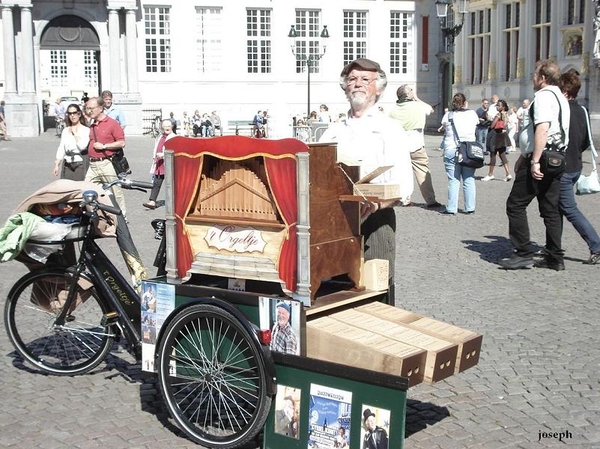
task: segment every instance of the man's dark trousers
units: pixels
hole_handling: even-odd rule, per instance
[[[518,255],[524,257],[532,257],[536,249],[531,242],[526,209],[533,199],[537,197],[540,215],[544,220],[546,231],[546,251],[550,262],[563,262],[563,252],[561,248],[562,228],[562,222],[559,210],[560,176],[550,176],[546,173],[541,181],[534,180],[531,174],[530,158],[526,158],[516,175],[513,186],[506,203],[506,209],[509,222],[509,235]]]

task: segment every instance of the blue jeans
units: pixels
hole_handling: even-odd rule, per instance
[[[573,225],[575,229],[587,244],[591,253],[596,253],[600,252],[600,237],[588,220],[578,208],[575,198],[574,185],[580,176],[581,171],[570,173],[563,173],[561,179],[560,184],[559,205],[561,216],[566,217],[569,222]]]
[[[458,209],[459,189],[462,178],[464,201],[464,212],[470,212],[475,210],[476,202],[475,170],[474,168],[463,166],[456,162],[456,148],[449,148],[444,150],[444,155],[443,159],[448,180],[448,193],[446,211],[452,213],[456,213]]]
[[[488,127],[481,127],[477,126],[476,129],[476,141],[480,143],[485,147],[488,133],[489,129]]]

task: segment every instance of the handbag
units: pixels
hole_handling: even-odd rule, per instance
[[[125,155],[123,150],[121,149],[113,155],[110,159],[117,174],[118,175],[122,173],[128,174],[132,174],[129,163]]]
[[[567,147],[564,143],[564,130],[562,122],[562,108],[560,102],[556,93],[550,90],[556,97],[559,107],[559,120],[560,132],[549,136],[545,148],[542,153],[540,160],[540,169],[543,174],[552,176],[556,176],[562,173],[565,168],[565,159]]]
[[[597,153],[594,145],[590,127],[589,115],[583,106],[581,106],[585,112],[587,129],[590,142],[591,159],[592,165],[592,170],[589,176],[580,175],[576,183],[576,191],[577,195],[591,194],[600,192],[600,181],[595,160],[597,156]]]
[[[501,131],[502,130],[504,130],[506,125],[504,121],[502,120],[497,120],[494,126],[493,125],[493,129]]]
[[[481,143],[474,141],[466,141],[462,142],[459,140],[453,119],[453,113],[449,113],[449,118],[454,134],[457,145],[456,157],[459,164],[460,165],[473,168],[481,168],[484,164],[484,149]]]

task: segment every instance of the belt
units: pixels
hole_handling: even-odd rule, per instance
[[[110,158],[104,157],[97,158],[91,157],[89,158],[90,162],[97,162],[102,161]]]

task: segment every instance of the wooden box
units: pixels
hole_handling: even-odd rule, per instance
[[[388,339],[397,341],[427,351],[424,379],[427,382],[436,382],[454,374],[457,357],[458,345],[393,322],[360,311],[356,309],[350,309],[330,315],[332,319],[345,323],[357,329],[367,330],[384,336]]]
[[[361,279],[360,284],[365,286],[366,289],[376,291],[388,290],[389,286],[389,261],[380,259],[372,259],[364,262],[361,272]]]
[[[371,331],[359,328],[326,316],[307,322],[307,356],[309,357],[391,374],[408,378],[410,387],[423,381],[425,364],[427,353],[423,350],[386,337]]]
[[[427,334],[450,342],[458,345],[457,359],[455,370],[456,373],[463,371],[478,364],[483,338],[481,334],[452,325],[441,321],[426,317],[404,310],[397,308],[393,308],[384,304],[374,302],[363,306],[357,307],[356,310],[396,323],[400,324]]]
[[[376,197],[381,200],[385,200],[400,199],[400,186],[397,184],[382,183],[380,184],[369,184],[355,184],[354,189],[354,193],[357,195],[362,195],[366,197]]]

